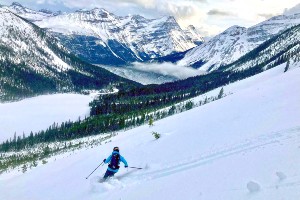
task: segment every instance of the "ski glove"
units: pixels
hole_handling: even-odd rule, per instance
[[[105,162],[107,160],[105,159],[102,161]]]

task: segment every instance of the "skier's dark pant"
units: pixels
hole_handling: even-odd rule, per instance
[[[108,179],[106,178],[114,176],[115,172],[113,172],[109,170],[107,170],[103,178],[104,179]]]

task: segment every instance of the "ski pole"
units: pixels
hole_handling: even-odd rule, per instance
[[[87,180],[90,176],[91,175],[104,163],[102,162],[88,177],[86,177]]]
[[[144,168],[134,167],[128,167],[131,168],[138,169],[142,169]]]

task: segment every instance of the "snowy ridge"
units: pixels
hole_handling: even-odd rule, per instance
[[[184,58],[177,63],[180,65],[194,65],[194,67],[206,71],[211,71],[218,68],[222,63],[230,63],[249,51],[250,47],[244,43],[247,43],[246,36],[247,32],[246,28],[237,26],[233,26],[225,31],[221,34],[213,38],[207,42],[197,47],[186,53]]]
[[[0,100],[14,98],[19,95],[23,97],[39,94],[51,93],[60,91],[69,92],[73,91],[78,85],[82,89],[101,89],[101,84],[104,88],[109,82],[122,79],[126,82],[128,81],[105,70],[84,62],[73,55],[55,39],[52,35],[26,20],[11,12],[5,8],[0,8],[0,92]],[[81,82],[85,78],[85,85]]]
[[[59,12],[55,13],[52,12],[48,10],[42,9],[44,10],[37,11],[27,8],[21,5],[20,3],[15,2],[8,6],[4,6],[4,7],[12,12],[17,14],[31,21],[39,21],[45,18],[57,15],[59,14]]]
[[[23,174],[19,172],[0,175],[0,181],[1,189],[0,198],[8,200],[13,199],[50,199],[92,199],[165,199],[202,199],[213,200],[217,199],[228,200],[263,200],[267,199],[278,200],[284,199],[297,200],[299,196],[300,171],[298,163],[300,162],[299,146],[300,142],[300,95],[299,87],[294,86],[300,84],[300,62],[291,65],[291,69],[284,74],[284,64],[247,79],[224,86],[224,91],[231,94],[219,100],[180,114],[158,121],[151,128],[147,125],[120,133],[109,142],[89,149],[83,149],[51,159],[48,164],[36,167]],[[115,178],[103,183],[98,183],[107,166],[100,166],[88,181],[84,178],[100,164],[103,159],[110,155],[113,146],[120,146],[120,152],[127,160],[130,166],[144,167],[144,170],[124,169],[122,165]],[[193,99],[195,101],[217,93],[220,88]],[[152,130],[161,134],[161,139],[155,140],[151,134]]]
[[[110,42],[116,42],[124,48],[130,50],[133,55],[131,55],[131,59],[138,60],[140,61],[147,58],[152,58],[164,56],[172,53],[185,51],[194,47],[203,41],[203,39],[198,31],[192,25],[186,30],[182,30],[179,26],[174,17],[163,17],[159,19],[147,19],[138,15],[131,15],[123,17],[120,17],[113,14],[104,9],[96,8],[88,11],[84,10],[79,10],[73,13],[63,14],[56,16],[48,17],[34,23],[43,28],[47,28],[54,32],[63,34],[70,37],[80,35],[95,37],[98,39],[98,44],[111,49],[115,49],[114,45]],[[114,51],[117,56],[122,57],[122,52]]]
[[[198,29],[192,25],[189,25],[185,31],[185,32],[193,41],[197,43],[197,45],[199,45],[204,42],[204,38],[200,35],[202,35]]]
[[[289,60],[290,63],[296,62],[296,63],[300,61],[300,24],[291,28],[272,38],[261,45],[255,49],[251,52],[242,57],[236,62],[234,62],[226,67],[226,70],[241,70],[261,65],[266,69],[283,62]]]
[[[242,56],[254,49],[264,42],[273,37],[277,34],[295,25],[300,24],[300,14],[286,15],[277,16],[249,28],[247,28],[236,26],[231,27],[222,33],[214,37],[207,42],[195,48],[188,52],[182,60],[178,62],[181,65],[188,66],[192,66],[208,72],[216,70],[220,67],[231,63],[237,60]]]
[[[40,72],[41,73],[46,73],[50,76],[54,75],[40,64],[43,63],[50,63],[53,69],[57,71],[64,71],[70,69],[70,66],[63,61],[51,50],[49,48],[46,43],[46,41],[41,38],[39,34],[32,26],[32,25],[23,20],[4,8],[0,8],[0,45],[5,46],[8,51],[4,51],[0,52],[0,60],[5,61],[9,61],[15,64],[19,64],[23,62],[27,63],[32,69]],[[44,51],[38,51],[35,49],[41,49]]]
[[[0,31],[1,29],[0,35],[1,37],[0,44],[8,48],[13,51],[14,58],[9,58],[11,62],[13,62],[17,64],[21,62],[31,63],[29,64],[36,70],[46,70],[40,67],[36,61],[37,58],[42,59],[42,61],[53,63],[57,71],[66,70],[70,68],[67,64],[58,58],[47,46],[45,41],[41,39],[38,32],[34,30],[31,24],[28,23],[20,18],[16,16],[5,8],[0,8]],[[45,50],[46,55],[44,55],[40,52],[33,52],[30,50],[34,48],[40,48]],[[29,57],[24,56],[25,54],[29,54],[31,53],[36,54]],[[26,37],[31,39],[31,44],[27,43],[28,39],[26,41]],[[5,58],[1,56],[3,59]]]

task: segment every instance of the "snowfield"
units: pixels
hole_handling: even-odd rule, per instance
[[[226,200],[298,200],[300,195],[300,80],[300,64],[283,74],[284,64],[253,77],[224,87],[225,93],[229,95],[219,100],[191,110],[159,121],[155,121],[152,127],[146,125],[120,133],[108,143],[91,149],[82,149],[61,159],[52,159],[48,164],[39,166],[23,174],[16,172],[0,175],[0,199],[11,200],[83,200],[105,199],[150,200],[181,199]],[[88,180],[84,179],[111,153],[114,146],[119,146],[121,154],[127,159],[129,166],[143,167],[143,170],[127,169],[122,166],[115,178],[103,183],[97,182],[106,170],[106,166],[101,166]],[[160,133],[162,137],[157,140],[151,135],[152,131]]]
[[[74,121],[81,117],[81,119],[89,115],[89,108],[88,104],[92,101],[93,95],[89,96],[85,95],[73,94],[56,94],[54,95],[45,95],[37,97],[26,99],[18,102],[10,103],[4,103],[0,104],[0,119],[1,123],[0,130],[0,143],[14,137],[14,132],[18,136],[22,136],[24,131],[27,137],[31,131],[35,132],[46,129],[55,122],[56,123],[61,124],[61,123],[69,120]]]

